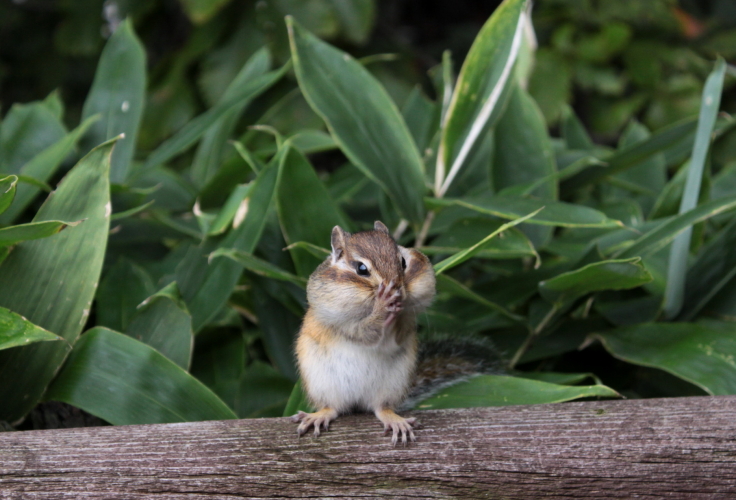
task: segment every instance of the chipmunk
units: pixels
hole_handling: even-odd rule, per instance
[[[407,440],[415,441],[416,418],[404,418],[395,413],[396,408],[406,396],[413,380],[417,359],[416,316],[429,306],[435,294],[435,275],[429,259],[417,250],[405,248],[396,243],[383,223],[376,221],[373,230],[350,234],[337,226],[333,228],[331,238],[332,252],[310,277],[307,286],[308,308],[299,333],[296,348],[297,359],[303,386],[313,406],[320,409],[313,413],[299,412],[291,418],[298,426],[298,435],[302,436],[313,426],[315,437],[341,414],[356,410],[372,411],[384,426],[384,432],[392,431],[391,443],[395,446],[399,439],[406,445]]]

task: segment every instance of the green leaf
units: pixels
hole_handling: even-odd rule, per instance
[[[100,283],[96,296],[96,307],[97,325],[104,326],[117,331],[126,331],[131,319],[136,313],[138,305],[155,292],[155,285],[150,275],[143,268],[126,258],[120,258],[115,264],[107,270]]]
[[[239,385],[238,396],[236,400],[236,412],[240,418],[269,417],[278,417],[282,416],[294,386],[294,382],[283,376],[270,365],[260,361],[256,361],[247,368],[241,377]]]
[[[239,390],[241,376],[245,370],[248,358],[246,350],[246,342],[243,331],[230,329],[211,329],[198,335],[196,341],[191,372],[195,377],[206,385],[225,402],[228,406],[234,410]]]
[[[635,240],[631,245],[613,255],[617,258],[626,258],[636,256],[644,257],[653,254],[671,242],[676,236],[689,227],[719,214],[731,211],[736,208],[736,200],[729,198],[723,198],[704,203],[689,211],[677,216],[668,218],[656,227]]]
[[[297,24],[292,17],[287,17],[292,55],[300,87],[309,104],[326,122],[334,138],[350,161],[381,187],[387,194],[403,218],[418,223],[422,221],[424,213],[422,198],[425,190],[423,164],[408,129],[395,105],[379,82],[358,62],[349,55],[321,41]]]
[[[0,247],[14,245],[23,241],[45,238],[56,234],[68,226],[75,226],[84,221],[69,222],[59,221],[42,221],[12,226],[0,229]]]
[[[562,136],[568,149],[577,150],[590,150],[594,148],[594,145],[584,126],[571,107],[565,104],[562,113],[562,121],[561,126],[562,132]]]
[[[436,107],[423,93],[420,86],[418,84],[410,93],[401,110],[402,115],[420,154],[427,149],[433,133],[436,131],[432,125],[436,125],[433,117],[437,112]]]
[[[373,27],[376,16],[376,3],[372,0],[329,0],[340,22],[343,34],[347,39],[356,44],[362,45],[367,41]]]
[[[733,251],[736,246],[736,218],[734,218],[717,235],[702,248],[697,258],[690,267],[687,273],[684,305],[679,317],[682,321],[691,321],[714,297],[719,297],[720,293],[736,275],[736,252]]]
[[[691,161],[678,213],[683,214],[697,206],[700,193],[702,180],[705,169],[705,164],[720,104],[726,65],[725,59],[719,58],[713,71],[707,79],[703,92],[700,112]],[[692,232],[692,225],[676,236],[671,247],[665,295],[664,311],[666,319],[671,319],[679,313],[683,304],[686,272]]]
[[[185,12],[191,21],[195,24],[202,24],[209,20],[219,12],[224,7],[232,0],[179,0]]]
[[[468,208],[477,212],[507,219],[516,219],[524,215],[545,208],[539,215],[527,221],[527,223],[551,226],[572,227],[607,228],[617,228],[623,226],[622,222],[610,219],[601,212],[585,206],[554,201],[498,195],[494,196],[483,195],[457,199],[450,199],[442,200],[430,198],[426,200],[429,205],[438,207],[456,205]]]
[[[16,194],[18,179],[18,177],[14,175],[10,175],[0,179],[0,214],[6,211],[12,204]]]
[[[337,225],[349,230],[349,225],[344,219],[331,199],[327,190],[306,158],[297,150],[291,147],[287,143],[284,147],[285,151],[279,166],[279,176],[276,199],[276,205],[283,234],[287,244],[303,241],[318,245],[328,241],[333,227]],[[297,272],[302,277],[307,278],[322,261],[297,248],[291,248],[291,252]]]
[[[435,191],[441,197],[447,190],[463,166],[471,150],[484,131],[500,116],[500,103],[512,79],[512,70],[522,42],[523,16],[526,0],[505,0],[487,21],[474,41],[461,69],[443,127],[437,160]]]
[[[493,375],[481,375],[450,387],[425,400],[418,403],[415,408],[423,410],[428,409],[440,409],[503,406],[529,404],[541,404],[562,402],[587,397],[621,397],[616,391],[604,385],[578,386],[559,385],[546,382],[517,377]]]
[[[250,99],[244,99],[236,106],[230,108],[209,127],[202,137],[192,162],[191,171],[191,176],[195,185],[201,188],[209,181],[220,166],[224,150],[242,112],[250,104]],[[236,97],[239,89],[255,78],[263,76],[271,67],[271,59],[268,50],[264,47],[256,52],[245,64],[238,74],[229,85],[218,103],[226,102]]]
[[[595,334],[592,337],[599,339],[610,353],[616,357],[630,363],[661,369],[696,385],[712,395],[736,394],[736,337],[718,329],[703,325],[691,323],[650,323],[626,327]],[[732,323],[723,323],[729,333],[733,331]]]
[[[36,342],[47,341],[64,340],[62,338],[46,330],[35,325],[19,315],[7,309],[0,307],[0,350],[27,345]]]
[[[561,274],[553,278],[540,282],[539,287],[540,293],[545,299],[559,307],[590,293],[606,290],[618,290],[634,288],[652,281],[652,277],[642,264],[640,258],[636,257],[630,259],[618,260],[609,260],[590,264],[574,271]]]
[[[112,183],[121,184],[126,180],[135,149],[140,124],[144,106],[146,83],[146,56],[144,48],[134,31],[132,20],[127,18],[118,28],[108,40],[102,52],[91,88],[83,107],[83,118],[87,119],[99,113],[103,118],[93,124],[85,140],[88,148],[124,133],[124,140],[115,148],[111,165],[110,178]]]
[[[14,104],[4,117],[0,131],[0,171],[4,174],[18,174],[21,168],[36,155],[61,139],[67,132],[58,118],[45,103],[36,101],[28,104]]]
[[[556,167],[553,149],[542,114],[533,99],[519,85],[513,84],[507,107],[500,119],[495,134],[495,144],[492,168],[493,188],[498,191],[511,186],[547,179],[543,184],[537,184],[532,194],[538,198],[555,200],[557,196]]]
[[[507,229],[526,221],[536,216],[544,207],[542,207],[524,216],[518,218],[508,223],[503,224],[497,229],[476,244],[453,255],[434,265],[435,273],[438,275],[462,263],[471,258],[482,249],[487,242]]]
[[[437,288],[438,292],[446,292],[458,297],[473,301],[501,314],[506,317],[516,322],[523,322],[525,318],[511,312],[502,306],[491,301],[473,291],[468,287],[451,277],[445,274],[441,274],[437,276]]]
[[[590,378],[598,385],[602,385],[600,379],[593,373],[570,373],[548,372],[517,372],[516,376],[555,384],[568,385],[576,385]]]
[[[35,324],[64,338],[67,342],[41,343],[0,353],[0,379],[16,381],[0,386],[0,420],[14,421],[24,416],[38,401],[79,335],[88,317],[99,279],[106,248],[111,210],[109,191],[109,178],[110,158],[115,140],[103,144],[94,149],[71,170],[39,210],[33,222],[86,219],[84,223],[66,230],[52,238],[19,243],[3,262],[0,277],[0,305],[20,314]]]
[[[126,330],[126,334],[152,347],[185,370],[189,369],[193,344],[193,336],[191,316],[180,296],[176,283],[173,282],[146,299],[138,308],[138,312],[131,320]]]
[[[294,415],[300,411],[313,412],[314,408],[309,403],[306,393],[303,389],[302,383],[300,378],[294,386],[282,416],[287,417]]]
[[[326,248],[303,241],[298,241],[300,242],[293,243],[287,246],[284,250],[290,250],[296,248],[303,249],[320,260],[323,260],[332,252]]]
[[[303,288],[306,286],[307,279],[292,274],[267,261],[259,258],[252,254],[232,249],[220,248],[210,254],[210,260],[219,257],[227,257],[237,262],[246,269],[257,274],[268,278],[275,279],[292,283]]]
[[[64,402],[84,410],[114,425],[125,425],[232,419],[237,417],[215,394],[181,368],[154,349],[125,335],[101,327],[97,327],[85,333],[76,344],[69,358],[45,395],[45,399]]]
[[[236,227],[242,223],[242,218],[247,213],[248,207],[247,199],[253,186],[253,183],[237,185],[230,195],[213,221],[207,235],[216,235],[225,232],[231,223]]]
[[[555,156],[542,113],[531,96],[517,84],[510,85],[510,95],[507,106],[494,131],[495,148],[491,166],[492,187],[497,191],[517,185],[535,184],[535,188],[526,193],[545,200],[556,200],[558,196]],[[538,247],[544,246],[550,239],[553,229],[549,227],[537,227],[527,226],[522,229]]]
[[[86,132],[92,124],[98,120],[100,116],[94,116],[85,120],[74,130],[43,150],[32,158],[19,169],[19,176],[31,178],[42,183],[49,181],[58,168],[69,155],[79,140]],[[0,223],[7,223],[16,219],[28,206],[40,191],[39,186],[28,184],[20,184],[17,188],[16,198],[12,206],[0,218]]]
[[[484,218],[466,217],[455,222],[448,230],[444,231],[432,241],[430,246],[424,246],[419,250],[428,255],[457,253],[472,246],[487,235],[498,229],[502,225],[501,221]],[[539,262],[539,257],[534,247],[527,237],[520,230],[508,228],[501,237],[492,239],[482,246],[475,255],[482,258],[495,259],[503,259],[533,257]]]
[[[230,99],[220,101],[207,111],[190,121],[173,136],[167,140],[151,153],[141,168],[145,171],[168,161],[188,148],[203,136],[213,124],[235,107],[239,107],[263,93],[281,79],[291,65],[287,64],[278,70],[272,71],[251,80],[234,91]]]
[[[194,331],[197,332],[210,321],[225,304],[242,273],[241,265],[228,259],[218,259],[208,265],[207,256],[215,248],[207,242],[198,252],[194,262],[184,261],[178,270],[176,279],[187,304],[192,317]],[[243,222],[235,228],[217,245],[221,248],[232,248],[251,254],[255,249],[263,231],[276,189],[279,166],[283,153],[279,152],[258,175],[248,195],[248,210]],[[192,268],[202,270],[201,274],[191,274]]]

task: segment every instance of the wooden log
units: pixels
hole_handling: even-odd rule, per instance
[[[557,498],[736,498],[736,396],[706,397],[594,402],[414,412],[423,425],[414,444],[392,448],[374,416],[364,415],[340,417],[322,437],[296,437],[295,425],[285,418],[242,420],[0,433],[0,499],[132,499],[337,498],[484,498],[529,499],[548,495]]]

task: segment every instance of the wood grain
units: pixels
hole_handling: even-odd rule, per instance
[[[478,498],[529,499],[548,495],[557,498],[736,498],[736,396],[593,402],[416,412],[423,425],[416,444],[392,449],[375,418],[366,414],[339,418],[322,438],[296,438],[295,426],[286,419],[262,419],[0,433],[0,499],[107,499],[364,498]]]

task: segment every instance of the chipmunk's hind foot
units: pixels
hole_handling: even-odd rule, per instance
[[[337,411],[328,407],[326,407],[314,413],[308,413],[301,411],[291,417],[291,421],[295,423],[300,423],[297,429],[298,436],[301,437],[308,431],[310,427],[314,426],[314,436],[317,437],[320,435],[320,429],[323,428],[326,432],[329,428],[329,424],[338,417]]]
[[[391,430],[392,434],[391,442],[393,447],[397,445],[400,435],[402,443],[405,447],[408,441],[414,442],[416,438],[412,429],[418,424],[416,418],[405,418],[398,415],[391,409],[383,408],[374,412],[376,416],[384,425],[384,435]]]

